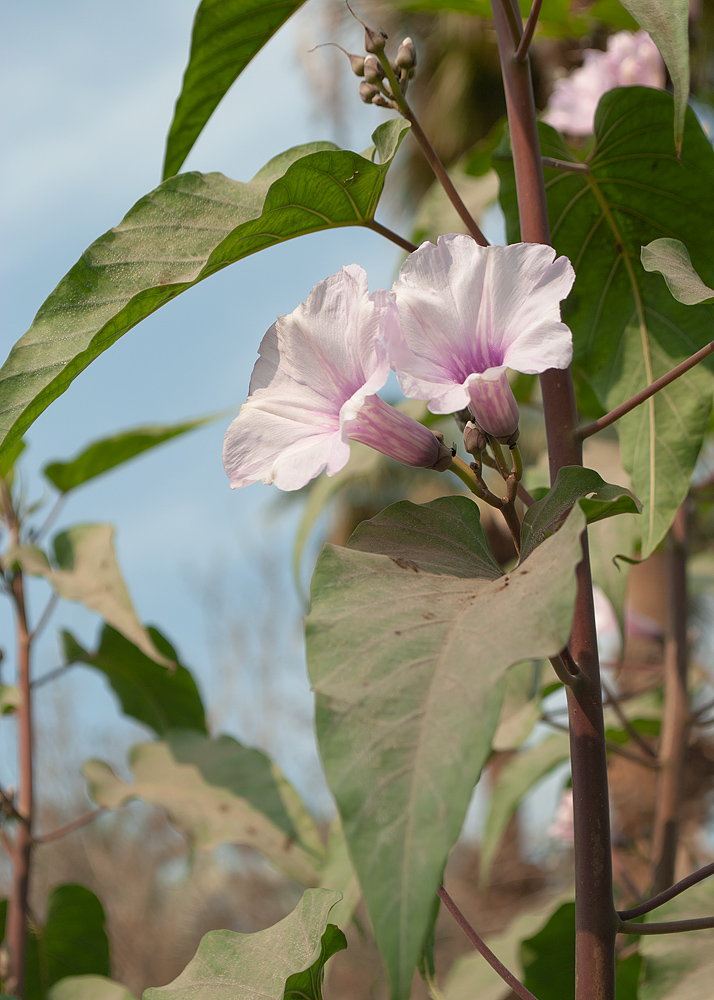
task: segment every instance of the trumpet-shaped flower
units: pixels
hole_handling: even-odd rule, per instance
[[[385,384],[390,368],[381,332],[386,315],[395,309],[392,297],[385,290],[368,295],[366,274],[358,265],[351,265],[317,284],[306,300],[291,313],[280,317],[263,338],[250,383],[249,397],[226,433],[223,452],[224,466],[234,489],[259,481],[287,490],[299,489],[325,469],[332,476],[347,463],[350,451],[349,439],[360,441],[391,457],[409,465],[443,470],[451,463],[451,453],[431,431],[374,395]]]
[[[575,136],[592,134],[594,130],[594,117],[599,100],[605,92],[616,87],[638,85],[662,89],[666,81],[664,64],[659,51],[647,32],[640,30],[636,34],[626,31],[617,32],[608,39],[607,51],[589,49],[585,51],[583,65],[568,76],[557,81],[543,116],[544,121],[560,131]]]
[[[426,242],[408,257],[393,288],[398,308],[399,325],[387,316],[386,341],[391,361],[405,396],[429,399],[429,409],[435,413],[451,413],[468,407],[479,425],[496,439],[510,440],[518,428],[518,407],[505,373],[507,368],[531,375],[553,368],[566,369],[572,358],[572,334],[561,321],[559,303],[569,292],[576,275],[567,257],[556,258],[553,248],[538,244],[481,247],[469,236],[455,234],[439,237],[437,245]]]

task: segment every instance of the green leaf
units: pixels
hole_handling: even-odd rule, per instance
[[[696,268],[711,285],[714,276],[714,151],[691,111],[687,112],[685,149],[678,160],[671,134],[672,97],[655,89],[628,87],[610,91],[601,98],[595,120],[595,145],[588,159],[589,173],[568,173],[545,169],[545,177],[553,246],[572,260],[577,276],[572,293],[563,305],[563,318],[573,330],[576,374],[596,396],[603,410],[612,410],[711,340],[711,315],[707,305],[685,306],[674,300],[658,275],[648,274],[639,263],[640,247],[663,235],[680,238],[690,248]],[[663,538],[686,493],[709,418],[713,384],[711,372],[699,365],[617,422],[624,467],[631,477],[632,489],[642,503],[642,557],[649,555]],[[519,239],[512,161],[503,146],[494,159],[501,176],[501,201],[508,220],[509,241]],[[572,153],[553,129],[539,125],[542,154],[575,162]]]
[[[149,727],[162,737],[171,728],[191,729],[206,734],[207,730],[204,708],[195,682],[189,670],[180,664],[174,648],[158,630],[149,627],[148,634],[153,644],[172,665],[171,671],[158,664],[111,626],[104,625],[98,648],[92,652],[85,650],[68,631],[61,632],[65,660],[69,663],[78,661],[93,667],[104,674],[119,699],[123,712]]]
[[[683,243],[677,239],[659,238],[641,248],[641,264],[647,272],[658,272],[663,275],[668,288],[677,301],[687,305],[694,305],[714,297],[714,289],[704,284],[692,265],[689,253]]]
[[[108,524],[85,524],[74,526],[56,535],[53,541],[55,560],[59,568],[43,571],[39,562],[34,572],[43,574],[57,594],[64,599],[78,602],[99,615],[151,659],[168,667],[173,667],[173,662],[157,649],[151,637],[138,618],[117,563],[113,544],[114,528]]]
[[[212,741],[195,732],[169,733],[166,741],[140,744],[130,750],[129,761],[134,777],[132,785],[122,782],[107,764],[96,760],[88,761],[83,769],[91,797],[104,808],[117,808],[134,799],[140,799],[164,810],[169,818],[198,848],[211,849],[222,843],[238,843],[258,850],[279,869],[304,884],[314,885],[320,882],[313,858],[294,840],[292,826],[281,802],[270,771],[269,761],[258,750],[249,750],[226,735]]]
[[[170,425],[154,425],[137,427],[94,442],[86,447],[78,456],[67,462],[53,462],[43,468],[43,473],[63,494],[150,449],[155,447],[175,437],[211,422],[218,415],[210,415]]]
[[[212,931],[203,937],[194,958],[173,982],[163,987],[147,989],[143,996],[144,1000],[280,1000],[304,986],[308,986],[307,996],[320,1000],[319,984],[322,979],[324,964],[329,955],[346,946],[344,938],[327,924],[328,913],[339,900],[340,893],[322,889],[307,889],[294,911],[276,925],[254,934],[243,934],[227,930]],[[307,982],[291,978],[305,972],[310,972]]]
[[[233,181],[220,174],[189,173],[170,178],[134,205],[122,222],[92,244],[41,307],[29,331],[16,343],[0,372],[0,456],[16,442],[42,411],[66,390],[75,377],[128,330],[194,284],[246,256],[300,235],[337,227],[371,224],[390,164],[409,125],[394,118],[381,124],[372,135],[380,162],[324,142],[294,148],[274,158],[248,183]]]
[[[220,102],[245,67],[279,28],[305,0],[280,0],[267,4],[262,0],[201,0],[194,20],[189,61],[184,74],[182,90],[177,101],[167,140],[163,177],[165,179],[177,173],[204,127]]]
[[[407,502],[395,504],[354,534],[351,546],[365,546],[371,551],[325,546],[313,578],[313,607],[307,622],[308,666],[317,701],[317,733],[328,782],[338,804],[350,852],[370,912],[378,946],[386,962],[395,999],[408,996],[447,853],[457,839],[475,783],[490,752],[490,742],[498,722],[504,674],[514,662],[557,653],[570,633],[574,596],[574,567],[581,558],[580,536],[586,519],[577,506],[561,530],[535,551],[527,565],[495,579],[475,504],[466,497],[450,497],[419,507]]]
[[[137,1000],[125,986],[101,975],[82,975],[80,976],[69,976],[59,981],[47,992],[47,1000]]]
[[[45,1000],[47,990],[64,977],[88,974],[110,976],[109,944],[105,930],[105,918],[103,909],[95,894],[85,887],[77,884],[65,884],[57,887],[49,894],[45,924],[30,935],[26,973],[25,1000]]]
[[[3,453],[3,457],[0,461],[0,478],[5,479],[11,479],[11,474],[13,473],[15,464],[25,448],[25,443],[22,439],[18,439],[12,447]]]
[[[520,752],[508,762],[499,775],[497,783],[493,790],[480,853],[480,879],[483,884],[487,882],[492,862],[505,831],[521,800],[529,790],[557,766],[569,759],[569,736],[565,733],[552,735],[536,746]]]
[[[690,82],[689,55],[689,13],[688,0],[621,0],[622,4],[631,14],[642,28],[648,32],[659,49],[671,77],[674,89],[674,134],[677,151],[681,152],[685,126],[685,115],[689,98]]]
[[[22,695],[18,687],[11,685],[0,683],[0,715],[13,713],[20,705],[22,701]]]
[[[540,677],[542,664],[538,662],[526,661],[509,668],[505,681],[503,702],[498,727],[492,739],[492,750],[499,751],[518,749],[527,738],[540,718],[541,682]]]
[[[606,483],[598,473],[593,470],[575,466],[567,466],[559,470],[555,482],[546,495],[527,510],[522,523],[521,560],[525,559],[554,529],[575,503],[579,501],[589,523],[622,513],[640,513],[641,505],[627,488]]]
[[[331,823],[328,834],[327,856],[321,871],[321,885],[325,888],[340,891],[343,897],[332,912],[332,918],[340,927],[347,927],[351,921],[357,905],[361,897],[361,892],[356,874],[349,855],[340,817],[338,815]]]
[[[328,924],[322,938],[320,955],[310,968],[302,972],[292,974],[287,980],[285,988],[285,1000],[322,1000],[322,989],[324,978],[324,968],[327,961],[330,957],[338,952],[347,948],[347,942],[344,934],[335,924]]]

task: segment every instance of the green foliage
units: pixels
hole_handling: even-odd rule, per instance
[[[153,644],[172,666],[170,670],[158,664],[111,626],[105,625],[102,630],[98,648],[92,652],[86,651],[68,631],[60,633],[66,663],[81,662],[98,670],[105,675],[121,704],[122,711],[155,731],[161,737],[171,728],[191,729],[205,734],[207,730],[204,708],[195,682],[189,670],[180,664],[176,652],[168,641],[157,629],[149,628],[148,633]]]
[[[521,800],[528,791],[560,764],[569,759],[569,738],[567,733],[555,733],[538,745],[520,752],[507,763],[499,775],[491,796],[490,807],[480,851],[480,879],[483,884],[487,882],[492,862],[504,833]]]
[[[674,88],[674,132],[676,149],[681,152],[690,86],[689,53],[689,9],[688,0],[622,0],[623,5],[650,35],[657,46],[667,66]]]
[[[35,546],[22,546],[8,551],[2,559],[5,566],[18,563],[26,574],[43,576],[59,597],[80,603],[100,616],[151,659],[167,667],[173,667],[173,662],[157,649],[149,633],[139,620],[117,563],[113,544],[114,528],[108,524],[83,524],[74,526],[55,536],[53,543],[56,569],[51,565],[45,553]]]
[[[47,994],[47,1000],[137,1000],[129,990],[121,984],[101,975],[68,976],[51,987]]]
[[[714,290],[703,283],[691,264],[691,259],[685,245],[678,240],[666,238],[660,238],[641,248],[641,264],[647,272],[661,272],[672,295],[680,302],[687,305],[694,305],[714,297]]]
[[[226,735],[213,740],[191,731],[176,731],[168,734],[166,740],[135,745],[129,752],[129,761],[134,777],[132,785],[121,781],[107,764],[97,760],[87,761],[83,770],[91,797],[102,807],[115,809],[134,799],[139,799],[164,810],[172,823],[184,832],[196,847],[210,849],[222,843],[242,844],[259,851],[284,873],[306,885],[319,885],[320,877],[314,857],[294,840],[294,829],[282,803],[267,759],[260,751],[248,749]]]
[[[216,417],[213,415],[169,425],[156,425],[137,427],[94,442],[86,447],[78,456],[67,462],[54,462],[45,466],[42,471],[46,478],[61,492],[65,493],[144,452],[178,436],[212,421]]]
[[[330,956],[347,945],[343,934],[327,922],[329,911],[339,901],[340,893],[323,889],[307,889],[293,912],[274,926],[253,934],[243,934],[225,930],[212,931],[203,937],[196,954],[176,980],[165,986],[144,991],[144,1000],[282,1000],[289,997],[293,1000],[298,993],[313,1000],[321,1000],[321,986],[325,963]]]
[[[233,181],[220,174],[189,173],[170,178],[134,205],[121,223],[93,243],[41,307],[29,331],[14,346],[0,372],[0,459],[53,400],[63,393],[78,374],[133,326],[199,281],[246,256],[299,235],[337,227],[369,224],[373,219],[389,166],[409,125],[390,119],[372,133],[377,155],[371,158],[339,149],[331,143],[314,143],[294,148],[274,158],[248,183]]]
[[[48,896],[47,915],[44,927],[33,923],[28,935],[24,1000],[45,1000],[48,989],[67,976],[108,976],[110,971],[109,946],[104,926],[105,918],[101,903],[89,889],[77,884],[64,884],[56,887]],[[0,941],[5,935],[7,900],[0,900]],[[129,1000],[118,995],[104,997],[87,995],[83,1000]],[[65,993],[64,1000],[70,1000]]]
[[[245,67],[283,23],[300,7],[304,0],[280,0],[267,4],[261,0],[201,0],[194,20],[189,61],[184,76],[182,90],[176,104],[174,116],[168,135],[163,175],[164,179],[177,173],[202,130],[221,100]]]
[[[641,505],[626,488],[606,483],[598,473],[593,470],[575,466],[567,466],[559,470],[554,484],[544,497],[538,500],[527,510],[522,523],[521,558],[525,559],[548,535],[571,508],[578,500],[589,524],[621,513],[640,513]]]
[[[679,160],[672,141],[672,96],[658,90],[631,87],[612,90],[600,100],[595,122],[595,145],[588,158],[588,173],[545,170],[549,215],[555,249],[571,258],[577,276],[573,291],[564,304],[563,317],[573,330],[576,368],[605,410],[613,409],[711,340],[711,314],[707,306],[684,306],[674,300],[659,277],[647,273],[639,264],[640,248],[664,232],[682,239],[691,249],[699,273],[713,276],[714,246],[714,151],[691,111],[687,113],[684,149]],[[642,557],[649,555],[662,539],[686,493],[709,418],[713,386],[711,373],[701,364],[617,422],[624,468],[631,475],[633,491],[642,503]],[[519,239],[514,177],[510,155],[504,144],[494,159],[501,177],[501,202],[507,215],[509,240]],[[553,128],[539,124],[542,154],[561,160],[579,162]]]
[[[325,546],[313,577],[313,608],[307,622],[308,667],[317,698],[317,735],[329,785],[337,800],[349,848],[396,998],[407,997],[428,924],[431,906],[449,850],[457,839],[473,788],[485,762],[498,721],[504,675],[513,662],[558,653],[569,636],[574,598],[574,569],[581,556],[580,536],[586,519],[577,506],[561,529],[534,552],[526,566],[497,577],[472,500],[453,496],[419,507],[407,502],[397,503],[357,530],[347,549]]]

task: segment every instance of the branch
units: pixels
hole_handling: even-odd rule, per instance
[[[4,789],[0,788],[0,799],[2,803],[0,810],[10,817],[26,824],[26,821],[23,816],[19,813],[15,806],[13,799],[6,793]]]
[[[618,912],[618,916],[623,920],[631,919],[645,914],[657,908],[683,892],[714,874],[714,863],[710,863],[691,874],[657,895],[637,906],[627,910]]]
[[[365,227],[370,229],[390,240],[408,253],[414,252],[417,248],[417,246],[373,219],[364,223]]]
[[[529,50],[536,27],[540,11],[542,4],[542,0],[533,0],[532,6],[529,15],[525,28],[514,57],[515,61],[521,63],[525,62],[529,54]]]
[[[44,609],[36,626],[30,635],[30,640],[34,641],[47,624],[53,613],[59,600],[58,594],[55,591],[50,597]]]
[[[658,769],[659,765],[655,758],[644,758],[637,754],[631,752],[619,744],[609,740],[605,740],[605,747],[607,751],[623,757],[639,765],[652,769]],[[546,714],[542,714],[540,720],[553,728],[557,729],[564,732],[570,732],[570,727]],[[572,678],[569,686],[572,687]]]
[[[714,352],[714,340],[699,351],[626,401],[592,423],[579,428],[576,432],[579,439],[583,440],[609,426],[621,417],[625,415],[695,366]]]
[[[543,167],[554,169],[565,172],[582,173],[587,174],[590,172],[588,164],[577,161],[565,161],[545,156],[541,156],[541,160]]]
[[[105,811],[103,807],[97,807],[57,828],[34,838],[35,844],[45,844],[57,840],[92,821],[92,820]]]
[[[50,671],[32,681],[32,685],[33,689],[42,686],[47,683],[52,681],[64,673],[71,667],[77,664],[79,661],[72,660]]]
[[[683,932],[704,929],[714,928],[714,916],[666,922],[645,924],[625,921],[621,922],[616,933],[636,935],[651,935]]]
[[[504,981],[508,984],[515,995],[523,1000],[538,1000],[526,987],[524,987],[520,982],[506,967],[488,947],[471,926],[442,885],[437,890],[439,897],[471,942],[482,956]]]
[[[656,754],[642,736],[635,728],[622,709],[617,697],[603,679],[602,686],[608,700],[607,705],[612,708],[626,731],[630,736],[638,745],[646,755],[656,759]]]

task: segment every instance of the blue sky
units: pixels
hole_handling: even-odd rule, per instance
[[[194,4],[188,0],[129,0],[121,5],[74,0],[60,4],[30,1],[3,5],[0,68],[5,104],[0,114],[4,140],[0,168],[0,291],[3,300],[2,355],[26,331],[41,303],[90,242],[119,221],[136,200],[159,183],[165,138],[187,58]],[[170,637],[196,675],[218,729],[270,747],[291,776],[322,806],[315,754],[306,735],[310,702],[299,636],[299,607],[290,588],[288,562],[296,511],[277,512],[274,491],[258,486],[230,492],[220,459],[225,420],[168,445],[76,491],[56,523],[57,529],[86,520],[114,523],[118,557],[141,619],[158,626]],[[169,421],[241,405],[260,339],[277,315],[293,309],[320,279],[354,261],[367,268],[372,288],[390,284],[399,252],[373,233],[343,230],[300,239],[242,261],[178,298],[130,332],[84,372],[30,430],[22,477],[29,496],[38,497],[43,489],[37,470],[50,460],[71,457],[90,440],[135,424]],[[184,169],[217,170],[244,181],[281,150],[316,139],[336,139],[331,121],[317,112],[297,55],[316,20],[313,3],[272,39],[225,99],[189,157]],[[89,754],[121,764],[124,748],[147,734],[118,715],[111,691],[90,670],[79,668],[37,692],[41,795],[42,763],[57,757],[54,741],[72,731],[65,777]],[[57,666],[56,626],[69,627],[90,644],[99,625],[94,615],[64,604],[37,649],[37,674]],[[282,662],[268,699],[257,675],[261,634],[275,609],[275,587],[280,593],[282,647],[274,653]],[[357,102],[356,82],[345,67],[345,88],[354,86],[356,96],[339,136],[360,151],[384,114]],[[0,722],[1,778],[11,780],[13,723]],[[219,622],[204,610],[211,588],[219,595],[224,618]],[[0,629],[7,654],[12,644],[9,608],[0,609]],[[245,703],[257,692],[270,702],[269,721]],[[42,583],[31,589],[32,613],[38,615],[45,597]],[[235,663],[230,664],[230,630],[239,637]],[[300,722],[293,728],[285,712],[294,705]]]

